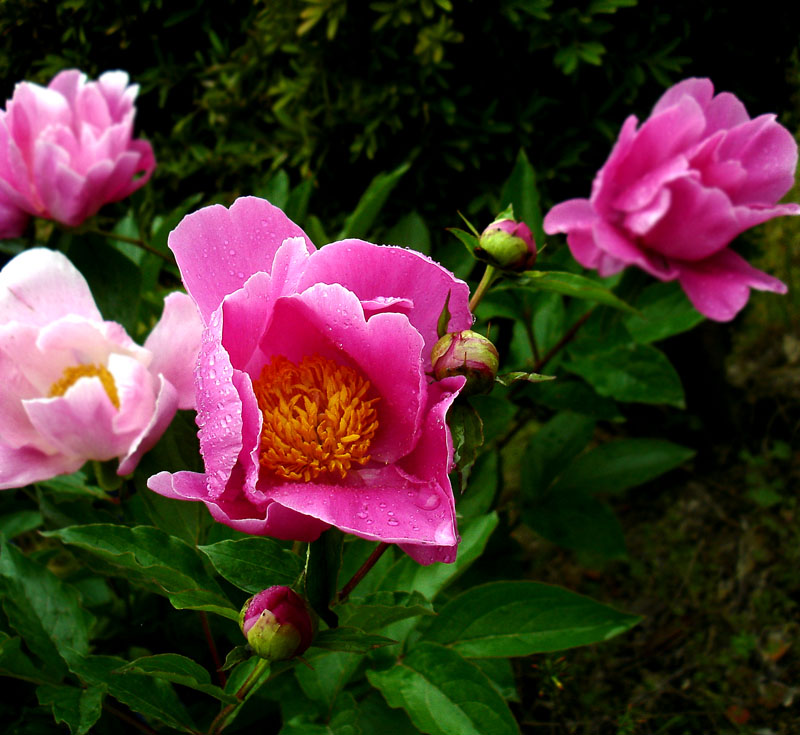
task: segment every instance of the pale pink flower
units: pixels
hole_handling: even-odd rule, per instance
[[[91,82],[78,69],[60,72],[46,87],[27,82],[18,83],[4,110],[0,110],[0,237],[13,237],[22,234],[29,215],[55,220],[69,226],[77,226],[107,203],[122,200],[145,183],[156,167],[151,145],[143,139],[132,139],[135,113],[134,102],[139,85],[128,85],[128,75],[121,70],[103,73],[97,81]]]
[[[85,280],[64,255],[54,251],[36,247],[13,258],[0,273],[0,489],[21,486],[78,470],[86,461],[120,458],[119,475],[132,472],[142,455],[156,443],[179,408],[194,408],[193,368],[198,352],[202,325],[193,301],[183,293],[173,293],[166,297],[163,314],[142,347],[133,342],[120,324],[103,320]]]
[[[472,325],[467,285],[426,257],[414,251],[349,239],[316,250],[301,229],[267,201],[242,197],[228,210],[218,204],[187,216],[170,236],[169,244],[175,254],[188,292],[195,300],[206,324],[196,374],[199,435],[206,473],[160,473],[149,479],[148,487],[168,497],[204,502],[217,520],[246,533],[309,541],[331,526],[367,539],[396,543],[419,562],[454,561],[458,540],[453,496],[448,476],[454,452],[444,415],[465,382],[461,376],[435,381],[431,376],[431,350],[437,339],[437,323],[449,293],[450,330],[463,330]]]
[[[697,310],[717,321],[730,321],[747,302],[750,288],[786,293],[784,283],[756,269],[727,246],[742,231],[778,216],[800,214],[800,204],[776,204],[793,185],[798,156],[797,145],[790,133],[768,113],[751,120],[743,104],[730,92],[715,94],[710,80],[689,78],[668,89],[655,106],[649,118],[637,129],[637,117],[629,116],[608,159],[595,178],[590,199],[573,199],[557,205],[545,216],[544,228],[547,233],[566,232],[571,253],[580,264],[607,277],[632,264],[665,282],[677,279]]]

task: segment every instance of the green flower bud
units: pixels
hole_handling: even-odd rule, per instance
[[[463,394],[487,393],[491,391],[499,366],[499,354],[489,339],[480,334],[470,330],[465,331],[445,334],[434,346],[432,352],[432,360],[434,375],[437,380],[454,375],[464,375],[467,379]]]
[[[536,260],[537,252],[535,241],[529,228],[524,222],[518,222],[512,219],[500,219],[490,224],[483,232],[480,237],[476,253],[495,266],[505,270],[523,271],[531,268]]]
[[[258,656],[271,661],[287,660],[302,654],[310,645],[314,636],[314,626],[312,618],[303,599],[287,586],[272,586],[248,599],[242,608],[239,619],[240,627],[248,642]]]

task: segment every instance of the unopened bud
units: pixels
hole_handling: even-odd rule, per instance
[[[432,352],[432,360],[434,375],[437,380],[454,375],[463,375],[468,379],[463,393],[472,394],[490,392],[499,367],[499,354],[489,339],[478,333],[470,330],[465,331],[445,334],[434,346]]]
[[[311,644],[314,634],[314,625],[305,601],[287,586],[272,586],[248,599],[241,611],[239,620],[242,631],[250,645],[259,657],[272,661],[286,660],[302,654]]]
[[[536,259],[537,251],[533,236],[529,228],[525,223],[506,218],[498,220],[490,224],[481,234],[476,252],[487,260],[493,265],[506,270],[522,271],[532,267]]]

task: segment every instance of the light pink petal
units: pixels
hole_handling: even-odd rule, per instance
[[[723,92],[714,97],[712,101],[705,108],[705,114],[707,123],[704,135],[710,135],[719,130],[728,130],[747,122],[750,118],[743,103],[734,95],[728,92]]]
[[[217,204],[186,216],[169,237],[169,245],[175,254],[187,291],[195,300],[205,321],[217,307],[225,296],[239,289],[252,274],[261,271],[268,271],[276,252],[285,239],[292,237],[306,237],[303,231],[288,219],[282,211],[265,200],[252,197],[236,199],[229,210]]]
[[[111,116],[114,121],[118,121],[131,110],[139,89],[138,85],[128,85],[129,78],[126,72],[117,70],[103,73],[97,80],[97,84],[105,98]]]
[[[41,328],[37,342],[37,346],[43,353],[60,351],[70,356],[70,364],[86,363],[91,364],[105,364],[109,354],[115,352],[133,357],[146,367],[152,359],[151,353],[131,340],[121,325],[115,322],[91,321],[83,317],[70,314]]]
[[[615,260],[631,265],[636,265],[660,280],[671,280],[677,277],[677,270],[666,260],[657,253],[649,253],[643,249],[626,234],[606,222],[601,220],[596,223],[593,229],[594,242],[604,253],[610,256]],[[606,271],[603,275],[610,275]]]
[[[408,453],[416,443],[424,404],[426,378],[422,365],[423,340],[403,314],[378,314],[366,321],[357,297],[341,286],[318,284],[298,295],[281,299],[276,303],[273,319],[262,339],[261,348],[267,359],[280,354],[297,364],[305,357],[317,354],[340,364],[351,366],[370,381],[375,392],[381,399],[377,405],[379,428],[369,450],[374,459],[390,462]],[[252,374],[254,379],[260,375],[260,369]]]
[[[36,183],[36,188],[45,209],[45,216],[71,226],[79,225],[81,210],[86,207],[86,178],[70,168],[69,155],[65,149],[51,142],[41,139],[35,143],[33,175]]]
[[[669,108],[678,104],[685,95],[693,98],[703,110],[708,107],[711,102],[714,90],[711,80],[704,78],[688,78],[670,87],[657,102],[650,115],[658,114]]]
[[[108,358],[106,366],[112,377],[117,391],[119,406],[112,423],[112,431],[121,438],[126,437],[125,450],[126,452],[130,443],[150,422],[154,413],[159,382],[142,363],[129,356],[113,352]]]
[[[104,461],[123,455],[131,439],[115,435],[113,425],[117,412],[98,378],[80,378],[62,397],[34,399],[24,402],[25,409],[33,425],[44,440],[67,457],[83,462],[89,459]]]
[[[440,265],[420,253],[393,246],[379,246],[358,240],[350,239],[330,244],[312,254],[298,289],[308,288],[316,283],[340,284],[352,292],[362,301],[396,297],[402,297],[413,302],[414,308],[408,316],[413,326],[424,338],[426,346],[425,369],[430,370],[429,352],[438,339],[437,324],[448,294],[450,298],[448,306],[451,316],[448,331],[468,330],[472,325],[472,317],[468,308],[469,290],[466,284]]]
[[[62,253],[41,248],[35,248],[25,251],[10,261],[0,272],[0,323],[15,321],[37,325],[45,325],[67,314],[76,314],[91,320],[102,320],[85,279]]]
[[[746,170],[747,174],[738,187],[727,187],[726,190],[735,204],[756,204],[773,205],[793,186],[798,157],[798,145],[788,130],[776,122],[774,115],[763,115],[728,132],[719,147],[718,155],[721,160],[736,159]]]
[[[750,288],[771,291],[782,294],[787,292],[787,287],[779,280],[751,266],[742,258],[731,250],[727,249],[707,259],[697,262],[680,264],[680,284],[697,310],[709,318],[718,321],[729,321],[743,308],[749,297]]]
[[[0,194],[0,239],[7,239],[20,237],[24,232],[27,227],[30,218],[28,214],[6,198],[3,194]]]
[[[59,454],[46,454],[33,447],[11,448],[0,439],[0,489],[6,489],[23,487],[31,483],[43,481],[62,474],[69,474],[79,470],[85,461],[81,458],[69,457]]]
[[[75,105],[75,101],[79,91],[86,82],[86,75],[75,69],[60,71],[51,81],[48,85],[48,89],[54,90],[64,97],[70,108],[74,110]]]
[[[22,400],[39,397],[40,393],[19,368],[14,359],[13,349],[9,355],[3,349],[6,342],[2,338],[2,333],[10,329],[19,331],[20,324],[0,326],[0,373],[3,377],[3,384],[0,393],[0,440],[11,448],[19,448],[28,445],[35,445],[39,438],[22,405]],[[28,335],[28,343],[35,347],[35,330],[29,330],[34,333]],[[22,339],[21,334],[17,341]]]
[[[82,87],[76,97],[74,104],[74,113],[83,125],[91,125],[98,129],[106,128],[114,122],[109,112],[108,105],[102,91],[96,83],[89,83]]]
[[[178,407],[178,394],[172,384],[165,379],[163,375],[159,375],[159,388],[154,410],[149,422],[131,444],[127,453],[120,462],[118,470],[118,475],[125,475],[133,472],[141,457],[154,446],[163,434],[172,420]]]
[[[179,409],[191,409],[195,407],[195,394],[194,371],[203,330],[203,325],[193,300],[185,294],[177,292],[165,297],[163,314],[144,343],[144,348],[153,353],[153,358],[149,368],[153,375],[162,375],[175,388]]]
[[[247,374],[234,369],[233,384],[241,398],[242,434],[242,446],[238,457],[237,468],[241,473],[241,479],[237,476],[236,481],[247,499],[256,504],[262,504],[266,501],[266,497],[262,491],[257,489],[260,473],[260,446],[262,426],[262,415],[255,396],[250,378]]]
[[[546,234],[566,233],[576,229],[588,229],[598,217],[588,199],[571,199],[556,205],[548,212],[543,221],[543,227]]]

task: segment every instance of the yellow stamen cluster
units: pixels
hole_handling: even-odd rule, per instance
[[[109,398],[116,409],[120,407],[118,392],[112,375],[105,366],[90,364],[81,364],[65,368],[61,378],[52,385],[49,392],[49,397],[56,397],[63,396],[69,388],[82,378],[87,377],[98,377]]]
[[[275,356],[263,369],[260,377],[254,382],[253,387],[263,418],[260,462],[263,467],[281,479],[308,482],[325,473],[334,473],[344,480],[353,463],[362,465],[369,461],[369,447],[378,427],[377,412],[374,406],[380,398],[365,398],[372,384],[355,370],[318,355],[304,357],[298,366],[283,356]]]

